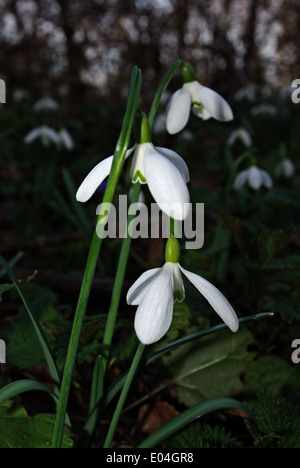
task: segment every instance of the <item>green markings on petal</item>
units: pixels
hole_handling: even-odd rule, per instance
[[[183,290],[177,290],[179,289],[175,290],[174,290],[173,295],[174,303],[175,301],[179,302],[182,302],[184,298],[184,294]]]
[[[133,179],[133,183],[135,183],[139,180],[141,184],[146,184],[146,179],[143,174],[142,174],[140,170],[137,170],[134,174]]]
[[[191,106],[194,112],[196,112],[200,115],[202,115],[204,107],[202,103],[201,102],[193,101],[191,104]]]

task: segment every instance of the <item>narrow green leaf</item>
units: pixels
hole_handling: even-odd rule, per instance
[[[179,58],[174,63],[169,69],[166,74],[161,83],[157,91],[155,96],[150,110],[149,115],[148,121],[149,121],[150,128],[152,128],[157,110],[163,93],[168,85],[174,74],[182,62]]]
[[[19,380],[8,384],[0,389],[0,405],[6,401],[11,399],[20,394],[31,391],[43,391],[49,393],[56,401],[58,398],[51,389],[45,385],[39,382],[25,379],[23,380]]]
[[[142,442],[137,448],[151,448],[156,446],[161,443],[180,430],[198,418],[212,412],[227,409],[238,409],[250,415],[249,409],[238,401],[230,398],[217,398],[202,402],[183,412],[161,427]]]
[[[50,348],[46,338],[42,329],[39,323],[31,309],[24,292],[20,282],[18,281],[10,267],[0,254],[0,262],[3,267],[7,272],[11,279],[21,298],[31,320],[34,328],[43,350],[44,354],[49,370],[50,374],[52,378],[56,394],[58,394],[58,387],[60,379],[58,373],[55,363],[51,354]]]

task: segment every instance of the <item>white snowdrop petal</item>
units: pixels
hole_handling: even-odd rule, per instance
[[[246,147],[250,147],[252,144],[252,140],[250,135],[248,131],[244,129],[240,129],[240,136],[241,140]]]
[[[184,178],[176,167],[165,157],[154,149],[149,148],[144,154],[144,169],[147,182],[150,192],[161,210],[171,217],[177,220],[182,220],[186,218],[190,209],[190,199],[188,190]]]
[[[261,174],[263,181],[264,186],[269,189],[273,187],[273,183],[272,179],[268,173],[266,171],[262,170],[261,169]]]
[[[61,141],[65,147],[66,149],[70,150],[70,151],[74,149],[74,143],[72,138],[70,134],[66,129],[62,129],[60,132],[60,135]]]
[[[179,267],[183,273],[188,279],[192,283],[211,305],[215,311],[229,328],[234,332],[238,331],[239,326],[239,322],[236,314],[234,310],[228,301],[225,297],[216,287],[206,280],[200,276],[194,273],[188,271],[183,268],[179,265]]]
[[[113,159],[113,155],[99,162],[90,172],[83,181],[77,191],[76,196],[76,200],[83,203],[90,199],[97,189],[110,173]],[[131,154],[134,148],[130,148],[126,153],[125,159]]]
[[[169,104],[166,117],[166,127],[169,134],[175,134],[181,131],[186,125],[189,119],[191,100],[190,93],[183,87],[174,93]]]
[[[235,179],[233,186],[234,189],[239,190],[243,187],[248,177],[248,170],[244,170],[240,172]]]
[[[129,305],[139,305],[141,301],[144,297],[151,285],[154,280],[161,270],[161,268],[155,268],[147,271],[142,274],[134,283],[130,288],[127,293],[126,300]]]
[[[43,136],[49,137],[48,138],[49,140],[56,144],[57,144],[60,142],[60,138],[57,132],[53,129],[49,127],[45,126],[43,127],[42,128],[42,132]]]
[[[219,94],[213,90],[200,84],[199,82],[193,81],[184,85],[189,91],[192,98],[192,102],[198,102],[202,104],[206,112],[203,114],[203,118],[207,118],[207,113],[212,117],[218,120],[223,121],[229,121],[233,119],[233,113],[231,108],[225,99]]]
[[[263,180],[262,178],[261,171],[255,166],[253,166],[248,169],[248,180],[249,186],[255,190],[258,190],[262,184]]]
[[[172,322],[173,310],[173,295],[172,264],[166,263],[159,273],[155,278],[139,306],[136,312],[134,323],[134,327],[138,338],[143,344],[148,345],[159,341],[167,332]]]
[[[26,142],[24,143],[30,144],[32,142],[41,135],[41,130],[40,128],[36,128],[32,130],[25,136],[24,141]]]
[[[90,199],[97,189],[106,178],[109,174],[112,166],[113,156],[110,156],[99,163],[93,168],[83,181],[77,191],[76,196],[76,200],[83,203]]]
[[[174,151],[167,148],[161,147],[155,147],[156,150],[161,153],[165,157],[172,163],[175,165],[183,177],[187,184],[190,180],[189,170],[187,165],[181,156],[179,155]]]
[[[292,161],[291,160],[286,158],[282,162],[282,169],[284,177],[290,178],[294,173],[295,171],[295,167]]]

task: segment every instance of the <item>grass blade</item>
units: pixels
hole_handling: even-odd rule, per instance
[[[186,410],[161,427],[142,442],[137,448],[151,448],[156,446],[164,441],[198,418],[212,412],[225,409],[238,409],[250,415],[249,409],[238,401],[230,398],[216,398],[202,402]]]
[[[42,329],[39,322],[35,316],[26,297],[21,284],[16,277],[10,267],[0,254],[0,263],[6,271],[10,277],[13,283],[21,298],[30,318],[42,348],[54,386],[54,390],[57,395],[59,394],[58,387],[60,379],[56,366],[51,353],[49,345]]]

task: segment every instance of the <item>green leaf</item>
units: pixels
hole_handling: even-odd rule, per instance
[[[293,299],[293,292],[290,290],[288,294],[281,293],[277,294],[273,294],[272,296],[266,296],[264,299],[264,307],[269,310],[270,310],[276,314],[280,314],[281,318],[285,321],[290,324],[296,321],[300,321],[300,308],[299,301]]]
[[[225,430],[225,428],[217,426],[213,427],[208,424],[201,424],[197,421],[194,422],[175,435],[165,443],[167,448],[175,448],[179,449],[194,448],[194,449],[201,448],[242,448],[242,445],[235,436],[232,435],[231,431]]]
[[[232,234],[237,245],[241,253],[244,254],[248,251],[253,242],[253,237],[254,239],[255,234],[252,227],[243,222],[237,217],[223,213],[219,213],[219,214],[223,222],[227,227]]]
[[[36,381],[29,380],[25,379],[26,380],[22,379],[11,383],[5,386],[0,389],[0,404],[15,397],[16,396],[21,394],[25,392],[34,391],[43,391],[49,393],[55,399],[59,399],[48,387],[43,384]]]
[[[300,418],[299,407],[289,403],[286,399],[279,396],[275,396],[270,392],[259,392],[258,399],[255,403],[252,413],[252,421],[246,421],[247,427],[254,439],[254,447],[263,448],[300,448]]]
[[[0,448],[51,448],[51,444],[53,431],[54,428],[55,416],[50,414],[39,414],[33,417],[29,417],[24,409],[19,407],[15,408],[10,401],[0,406]],[[72,448],[73,444],[69,430],[65,429],[64,431],[62,447],[65,448]]]
[[[266,243],[266,247],[268,255],[268,259],[270,260],[277,256],[279,252],[295,238],[295,237],[300,235],[300,227],[292,226],[286,229],[273,232],[267,236]]]
[[[35,315],[32,310],[23,290],[23,288],[10,267],[0,254],[0,263],[9,275],[22,301],[30,319],[43,351],[45,359],[48,365],[49,371],[54,382],[57,387],[60,380],[56,366],[56,364],[52,356],[49,345],[38,321]]]
[[[2,300],[2,295],[4,292],[9,290],[13,288],[15,286],[12,284],[1,284],[0,287],[0,303]]]
[[[238,401],[230,398],[217,398],[202,402],[184,411],[173,419],[161,427],[141,443],[137,448],[149,448],[154,447],[167,439],[174,434],[185,427],[193,421],[202,416],[211,412],[229,408],[233,408],[241,410],[248,414],[249,412],[248,408],[243,405]]]
[[[173,318],[171,326],[165,337],[157,344],[151,347],[152,350],[159,348],[176,339],[183,335],[182,331],[186,332],[190,327],[190,319],[192,318],[191,313],[189,308],[185,302],[180,302],[182,303],[175,302],[173,310]]]
[[[189,407],[207,399],[226,396],[233,396],[237,394],[242,390],[244,385],[240,377],[246,370],[248,363],[253,357],[247,350],[247,347],[253,340],[251,333],[246,329],[241,329],[235,334],[226,330],[215,335],[211,335],[187,344],[171,352],[170,356],[164,358],[164,362],[168,369],[172,374],[174,383],[178,384],[178,395],[180,401]]]
[[[34,366],[44,362],[45,359],[42,347],[25,309],[21,307],[18,313],[12,320],[8,328],[6,339],[9,359],[16,365],[24,368]],[[68,329],[69,324],[63,320],[61,315],[51,304],[47,303],[48,297],[39,287],[37,290],[37,299],[31,303],[32,310],[39,321],[42,330],[49,344],[58,354],[62,351],[65,355],[65,348],[69,330]]]
[[[293,391],[298,394],[300,393],[300,368],[276,356],[262,356],[248,364],[248,367],[244,376],[245,390],[249,392],[258,393],[260,390],[267,389],[275,395],[279,395],[284,391],[288,392]],[[291,355],[293,350],[291,347]]]

